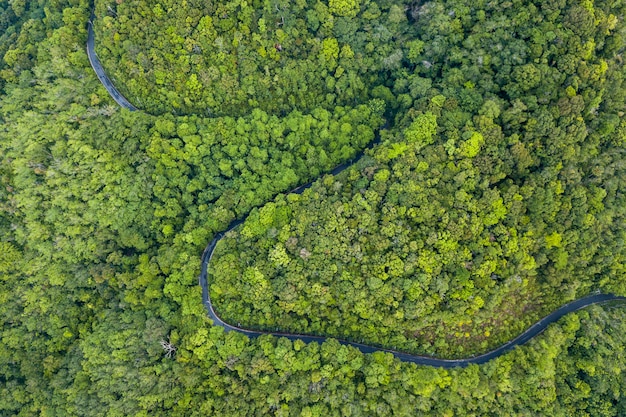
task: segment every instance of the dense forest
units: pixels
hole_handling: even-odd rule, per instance
[[[623,66],[624,6],[620,1],[486,2],[462,0],[415,2],[348,0],[321,2],[160,2],[96,0],[96,49],[116,84],[143,113],[119,109],[96,79],[85,54],[86,27],[93,5],[84,0],[0,1],[0,416],[166,416],[177,415],[274,416],[555,415],[619,416],[626,414],[626,324],[621,306],[594,307],[568,315],[530,343],[485,365],[447,370],[405,364],[384,353],[365,354],[334,342],[305,344],[267,336],[255,340],[213,325],[206,315],[197,282],[203,247],[232,220],[251,214],[245,224],[223,240],[211,265],[212,296],[223,318],[253,326],[339,335],[441,356],[467,356],[499,343],[560,303],[597,290],[625,294],[623,271]],[[337,177],[325,176],[301,196],[281,195],[351,159],[378,134],[382,141],[352,168]]]
[[[338,0],[328,2],[255,0],[219,2],[188,1],[182,8],[179,1],[161,1],[155,4],[142,1],[98,2],[96,11],[104,18],[95,22],[101,34],[97,51],[123,93],[149,111],[217,115],[245,114],[256,108],[275,114],[283,114],[296,108],[302,111],[363,103],[372,98],[388,98],[392,96],[387,85],[392,80],[407,75],[401,61],[407,53],[417,55],[422,43],[414,38],[415,26],[405,17],[405,2],[368,2]]]
[[[418,34],[425,42],[419,60],[430,64],[414,69],[431,87],[418,96],[384,143],[370,152],[371,157],[336,178],[327,176],[302,196],[281,197],[250,215],[243,226],[225,239],[210,269],[214,303],[227,321],[244,323],[248,327],[281,328],[296,332],[327,334],[429,354],[461,356],[501,344],[559,305],[596,290],[626,293],[624,233],[626,175],[622,148],[624,99],[621,60],[607,39],[616,28],[613,13],[621,15],[621,9],[603,11],[598,4],[586,30],[577,21],[591,18],[585,8],[528,10],[508,7],[491,29],[484,21],[484,11],[455,10],[463,37],[447,31],[441,20],[446,6],[429,4],[425,13],[434,18],[420,18]],[[578,63],[564,57],[567,52],[582,51],[589,43],[594,45]],[[517,35],[507,39],[497,30],[503,28]],[[444,42],[452,53],[441,50]]]

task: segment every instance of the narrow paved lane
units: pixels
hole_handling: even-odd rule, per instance
[[[595,294],[578,299],[563,306],[537,322],[516,338],[487,353],[469,358],[449,360],[411,354],[337,339],[341,344],[354,347],[365,353],[371,353],[379,351],[388,352],[401,360],[418,364],[445,368],[462,367],[472,364],[481,364],[498,357],[516,347],[524,344],[542,332],[552,323],[556,322],[565,315],[591,305],[613,301],[626,302],[626,297],[609,294]],[[278,337],[284,337],[292,341],[301,340],[307,343],[314,342],[321,343],[329,339],[325,337],[286,333],[257,331],[231,325],[225,322],[216,314],[211,301],[208,286],[207,271],[216,246],[226,233],[243,222],[246,218],[233,221],[224,232],[218,233],[205,249],[202,255],[201,270],[199,281],[202,291],[203,302],[214,324],[222,327],[227,331],[236,331],[251,337],[256,337],[262,335],[272,335]],[[137,109],[120,94],[107,76],[94,50],[94,35],[91,20],[88,24],[88,32],[87,51],[91,65],[100,81],[112,97],[120,106],[133,111]],[[344,163],[336,167],[331,173],[336,175],[353,164]],[[313,183],[308,183],[290,191],[299,195]],[[375,145],[381,139],[378,135],[367,147]],[[358,160],[362,154],[361,152],[354,160]]]
[[[91,65],[100,81],[108,92],[118,105],[129,110],[134,111],[138,109],[130,103],[115,87],[106,74],[95,52],[95,42],[92,22],[94,18],[92,14],[91,19],[88,24],[87,54]]]

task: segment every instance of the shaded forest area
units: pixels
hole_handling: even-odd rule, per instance
[[[273,105],[268,96],[239,93],[211,118],[185,104],[186,87],[168,89],[181,108],[151,92],[141,99],[155,113],[177,113],[154,116],[117,108],[90,69],[85,51],[86,25],[92,5],[82,0],[0,1],[0,52],[0,248],[0,415],[148,416],[195,415],[259,416],[570,415],[625,415],[624,382],[626,331],[622,308],[594,307],[566,317],[528,345],[482,366],[445,370],[405,364],[386,354],[365,355],[332,341],[310,345],[269,337],[252,340],[210,324],[196,283],[203,246],[234,218],[353,157],[387,121],[382,144],[343,178],[326,177],[300,198],[284,197],[254,212],[239,233],[244,263],[252,245],[268,245],[283,230],[273,226],[303,212],[299,241],[315,261],[322,243],[335,245],[339,256],[347,257],[336,230],[351,229],[349,211],[370,222],[361,251],[380,245],[380,260],[370,256],[363,265],[385,265],[378,278],[356,274],[352,282],[364,281],[362,289],[386,286],[399,270],[391,248],[395,244],[401,262],[405,244],[412,251],[429,250],[436,261],[431,272],[414,273],[415,288],[393,288],[419,300],[447,297],[452,315],[484,300],[476,312],[499,306],[488,301],[516,295],[503,290],[516,269],[528,282],[516,304],[548,309],[552,304],[598,288],[624,293],[620,274],[623,108],[620,58],[623,27],[621,4],[604,2],[506,3],[499,6],[473,2],[433,2],[415,8],[399,3],[350,0],[288,6],[295,17],[326,6],[335,21],[350,21],[356,32],[397,28],[399,59],[390,70],[371,73],[368,66],[343,69],[364,82],[357,94],[324,79],[311,102],[292,103],[286,94]],[[98,38],[106,49],[106,16],[114,26],[124,7],[149,8],[142,1],[97,2]],[[416,348],[453,355],[484,347],[479,343],[457,343],[435,333],[446,345],[428,347],[421,337]],[[380,65],[378,45],[370,52],[333,33],[333,38]],[[459,272],[451,255],[467,251],[483,256]],[[321,62],[314,53],[310,62],[268,65],[271,74]],[[143,34],[119,32],[121,44],[140,45]],[[176,14],[166,14],[155,28],[179,27]],[[131,27],[149,27],[154,15],[140,12]],[[265,269],[267,252],[259,252],[249,267]],[[331,38],[326,19],[310,37]],[[368,336],[367,320],[358,315],[356,333]],[[249,6],[243,1],[223,5],[237,11]],[[507,25],[532,28],[513,36]],[[285,246],[290,265],[301,257]],[[293,25],[283,46],[295,43]],[[278,248],[271,260],[280,264],[284,255]],[[208,10],[211,21],[223,20],[216,10]],[[493,327],[492,333],[507,331],[506,324]],[[327,207],[345,205],[341,215]],[[262,38],[271,48],[276,39]],[[313,227],[312,213],[321,216]]]

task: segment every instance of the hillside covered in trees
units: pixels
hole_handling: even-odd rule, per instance
[[[429,354],[464,356],[502,343],[563,303],[596,290],[622,292],[626,291],[624,234],[625,198],[623,137],[626,125],[620,119],[624,109],[623,71],[610,39],[619,10],[585,9],[505,9],[498,22],[485,24],[485,14],[496,10],[455,10],[461,37],[447,31],[445,5],[427,3],[417,24],[420,39],[429,39],[424,46],[415,70],[430,86],[397,121],[386,142],[348,172],[325,178],[302,196],[282,197],[256,211],[223,244],[210,269],[214,303],[227,321],[307,333],[326,334]],[[566,54],[587,48],[594,46],[577,62]],[[504,29],[515,36],[501,37]]]
[[[125,0],[0,1],[0,411],[6,416],[141,416],[204,415],[244,416],[585,415],[626,415],[626,328],[623,306],[594,307],[566,316],[529,344],[484,365],[448,370],[406,364],[384,353],[364,354],[330,340],[319,346],[270,337],[251,339],[213,325],[206,315],[197,281],[203,247],[233,220],[251,214],[242,226],[222,241],[211,265],[212,296],[221,315],[235,323],[367,340],[372,343],[442,356],[468,356],[504,341],[559,304],[596,290],[625,294],[623,270],[624,110],[623,67],[624,5],[609,1],[478,2],[466,0],[418,2],[350,0],[279,2],[152,2]],[[86,26],[95,5],[96,49],[117,86],[143,113],[119,109],[96,79],[85,54]],[[301,196],[280,195],[354,158],[379,133],[382,142],[339,177],[325,176]]]

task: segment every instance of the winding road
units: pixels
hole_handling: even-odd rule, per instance
[[[441,359],[381,348],[340,339],[336,339],[340,344],[354,347],[365,353],[371,353],[379,351],[391,353],[400,360],[417,364],[445,368],[462,367],[472,364],[482,364],[503,354],[527,342],[544,331],[549,325],[557,321],[565,315],[589,306],[613,301],[626,302],[626,297],[618,296],[611,294],[595,294],[580,298],[565,305],[535,323],[520,335],[495,349],[486,353],[468,358],[458,359]],[[262,335],[269,335],[286,338],[293,341],[298,340],[308,343],[314,342],[322,343],[328,339],[327,337],[288,333],[258,331],[235,326],[225,322],[217,315],[211,301],[208,286],[207,271],[216,246],[225,234],[245,221],[244,218],[232,222],[225,231],[218,233],[204,250],[201,260],[201,273],[199,277],[199,284],[202,289],[203,302],[214,324],[222,327],[227,331],[236,331],[251,337],[256,337]],[[88,25],[87,53],[92,67],[101,83],[118,105],[132,111],[139,110],[120,94],[106,74],[94,50],[93,13]],[[344,163],[332,170],[331,174],[336,175],[353,164]],[[306,189],[310,187],[312,183],[308,183],[291,191],[290,193],[300,194]],[[367,146],[373,146],[380,141],[379,136]],[[362,152],[355,159],[361,158]]]
[[[129,102],[115,87],[106,74],[96,53],[95,52],[95,43],[93,25],[94,15],[92,14],[88,26],[87,53],[90,63],[99,80],[118,105],[129,110],[134,111],[138,109]]]

